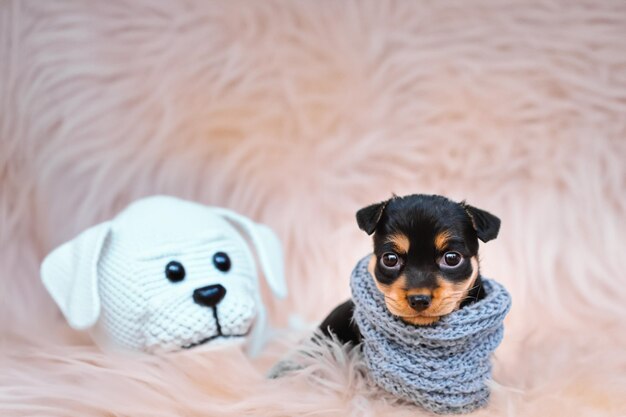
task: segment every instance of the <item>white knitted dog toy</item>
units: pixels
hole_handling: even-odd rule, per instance
[[[110,221],[94,226],[50,253],[43,262],[41,272],[43,283],[61,310],[71,327],[81,330],[89,329],[96,343],[105,347],[113,345],[152,353],[174,351],[204,344],[211,346],[229,341],[246,341],[249,354],[257,354],[267,337],[268,326],[254,259],[244,239],[226,219],[234,223],[247,234],[255,248],[269,286],[277,297],[286,297],[281,245],[274,233],[268,228],[226,209],[206,206],[165,196],[155,196],[140,200],[132,204]]]

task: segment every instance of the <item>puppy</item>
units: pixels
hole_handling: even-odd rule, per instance
[[[478,239],[484,242],[497,238],[501,222],[496,216],[462,202],[458,203],[441,196],[417,194],[403,197],[394,197],[387,201],[368,206],[358,211],[356,217],[359,228],[373,236],[374,250],[368,267],[378,289],[384,294],[386,307],[390,313],[408,324],[419,326],[430,325],[451,312],[482,299],[485,295],[479,270],[478,249]],[[348,300],[334,309],[321,325],[321,331],[328,336],[333,333],[344,343],[351,342],[357,345],[361,340],[361,334],[352,319],[354,307],[352,300]]]

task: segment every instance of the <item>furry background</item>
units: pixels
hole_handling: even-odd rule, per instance
[[[505,339],[495,358],[495,383],[491,405],[476,416],[626,415],[626,281],[623,264],[626,247],[626,2],[610,0],[544,1],[245,1],[0,1],[0,416],[275,416],[422,415],[413,407],[396,403],[370,387],[359,373],[360,360],[336,346],[306,371],[284,380],[266,381],[262,373],[305,333],[292,331],[252,363],[236,349],[210,353],[188,352],[163,358],[138,358],[101,354],[84,336],[70,331],[40,283],[37,269],[45,253],[89,226],[109,218],[136,198],[161,192],[234,209],[274,228],[285,245],[290,297],[285,303],[268,300],[275,324],[285,327],[292,312],[313,325],[348,294],[348,276],[356,261],[370,249],[370,239],[356,228],[354,211],[396,193],[441,193],[499,214],[503,223],[500,237],[481,248],[483,273],[507,285],[515,302],[507,321]]]

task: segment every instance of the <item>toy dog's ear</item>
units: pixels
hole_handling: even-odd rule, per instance
[[[467,204],[464,201],[462,204],[466,212],[471,220],[478,237],[481,241],[486,242],[496,238],[499,232],[501,222],[499,218],[490,213]]]
[[[388,200],[380,203],[373,204],[361,209],[356,213],[356,217],[359,228],[364,231],[370,236],[375,230],[387,204],[388,204]]]
[[[226,209],[220,208],[214,208],[216,213],[233,222],[240,226],[249,237],[254,245],[266,279],[270,288],[277,297],[284,298],[287,296],[287,287],[284,275],[284,261],[281,243],[278,238],[270,228],[264,225],[256,223],[246,217]]]
[[[41,277],[44,285],[62,312],[71,327],[78,330],[83,330],[95,325],[100,313],[100,301],[98,291],[98,264],[104,244],[111,228],[111,222],[105,222],[88,229],[72,240],[58,247],[45,258],[41,266]]]

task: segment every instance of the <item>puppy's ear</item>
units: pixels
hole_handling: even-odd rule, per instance
[[[480,240],[484,242],[487,242],[497,237],[500,227],[501,222],[499,218],[490,213],[467,204],[464,201],[462,204],[466,212],[470,218]]]
[[[356,217],[359,228],[364,231],[370,236],[375,230],[387,204],[388,204],[388,200],[380,203],[373,204],[361,209],[356,213]]]
[[[78,330],[84,330],[94,325],[99,317],[101,307],[98,291],[98,262],[101,256],[103,247],[111,228],[111,222],[105,222],[88,229],[70,241],[58,247],[45,258],[41,266],[41,277],[44,285],[62,312],[71,327]]]

